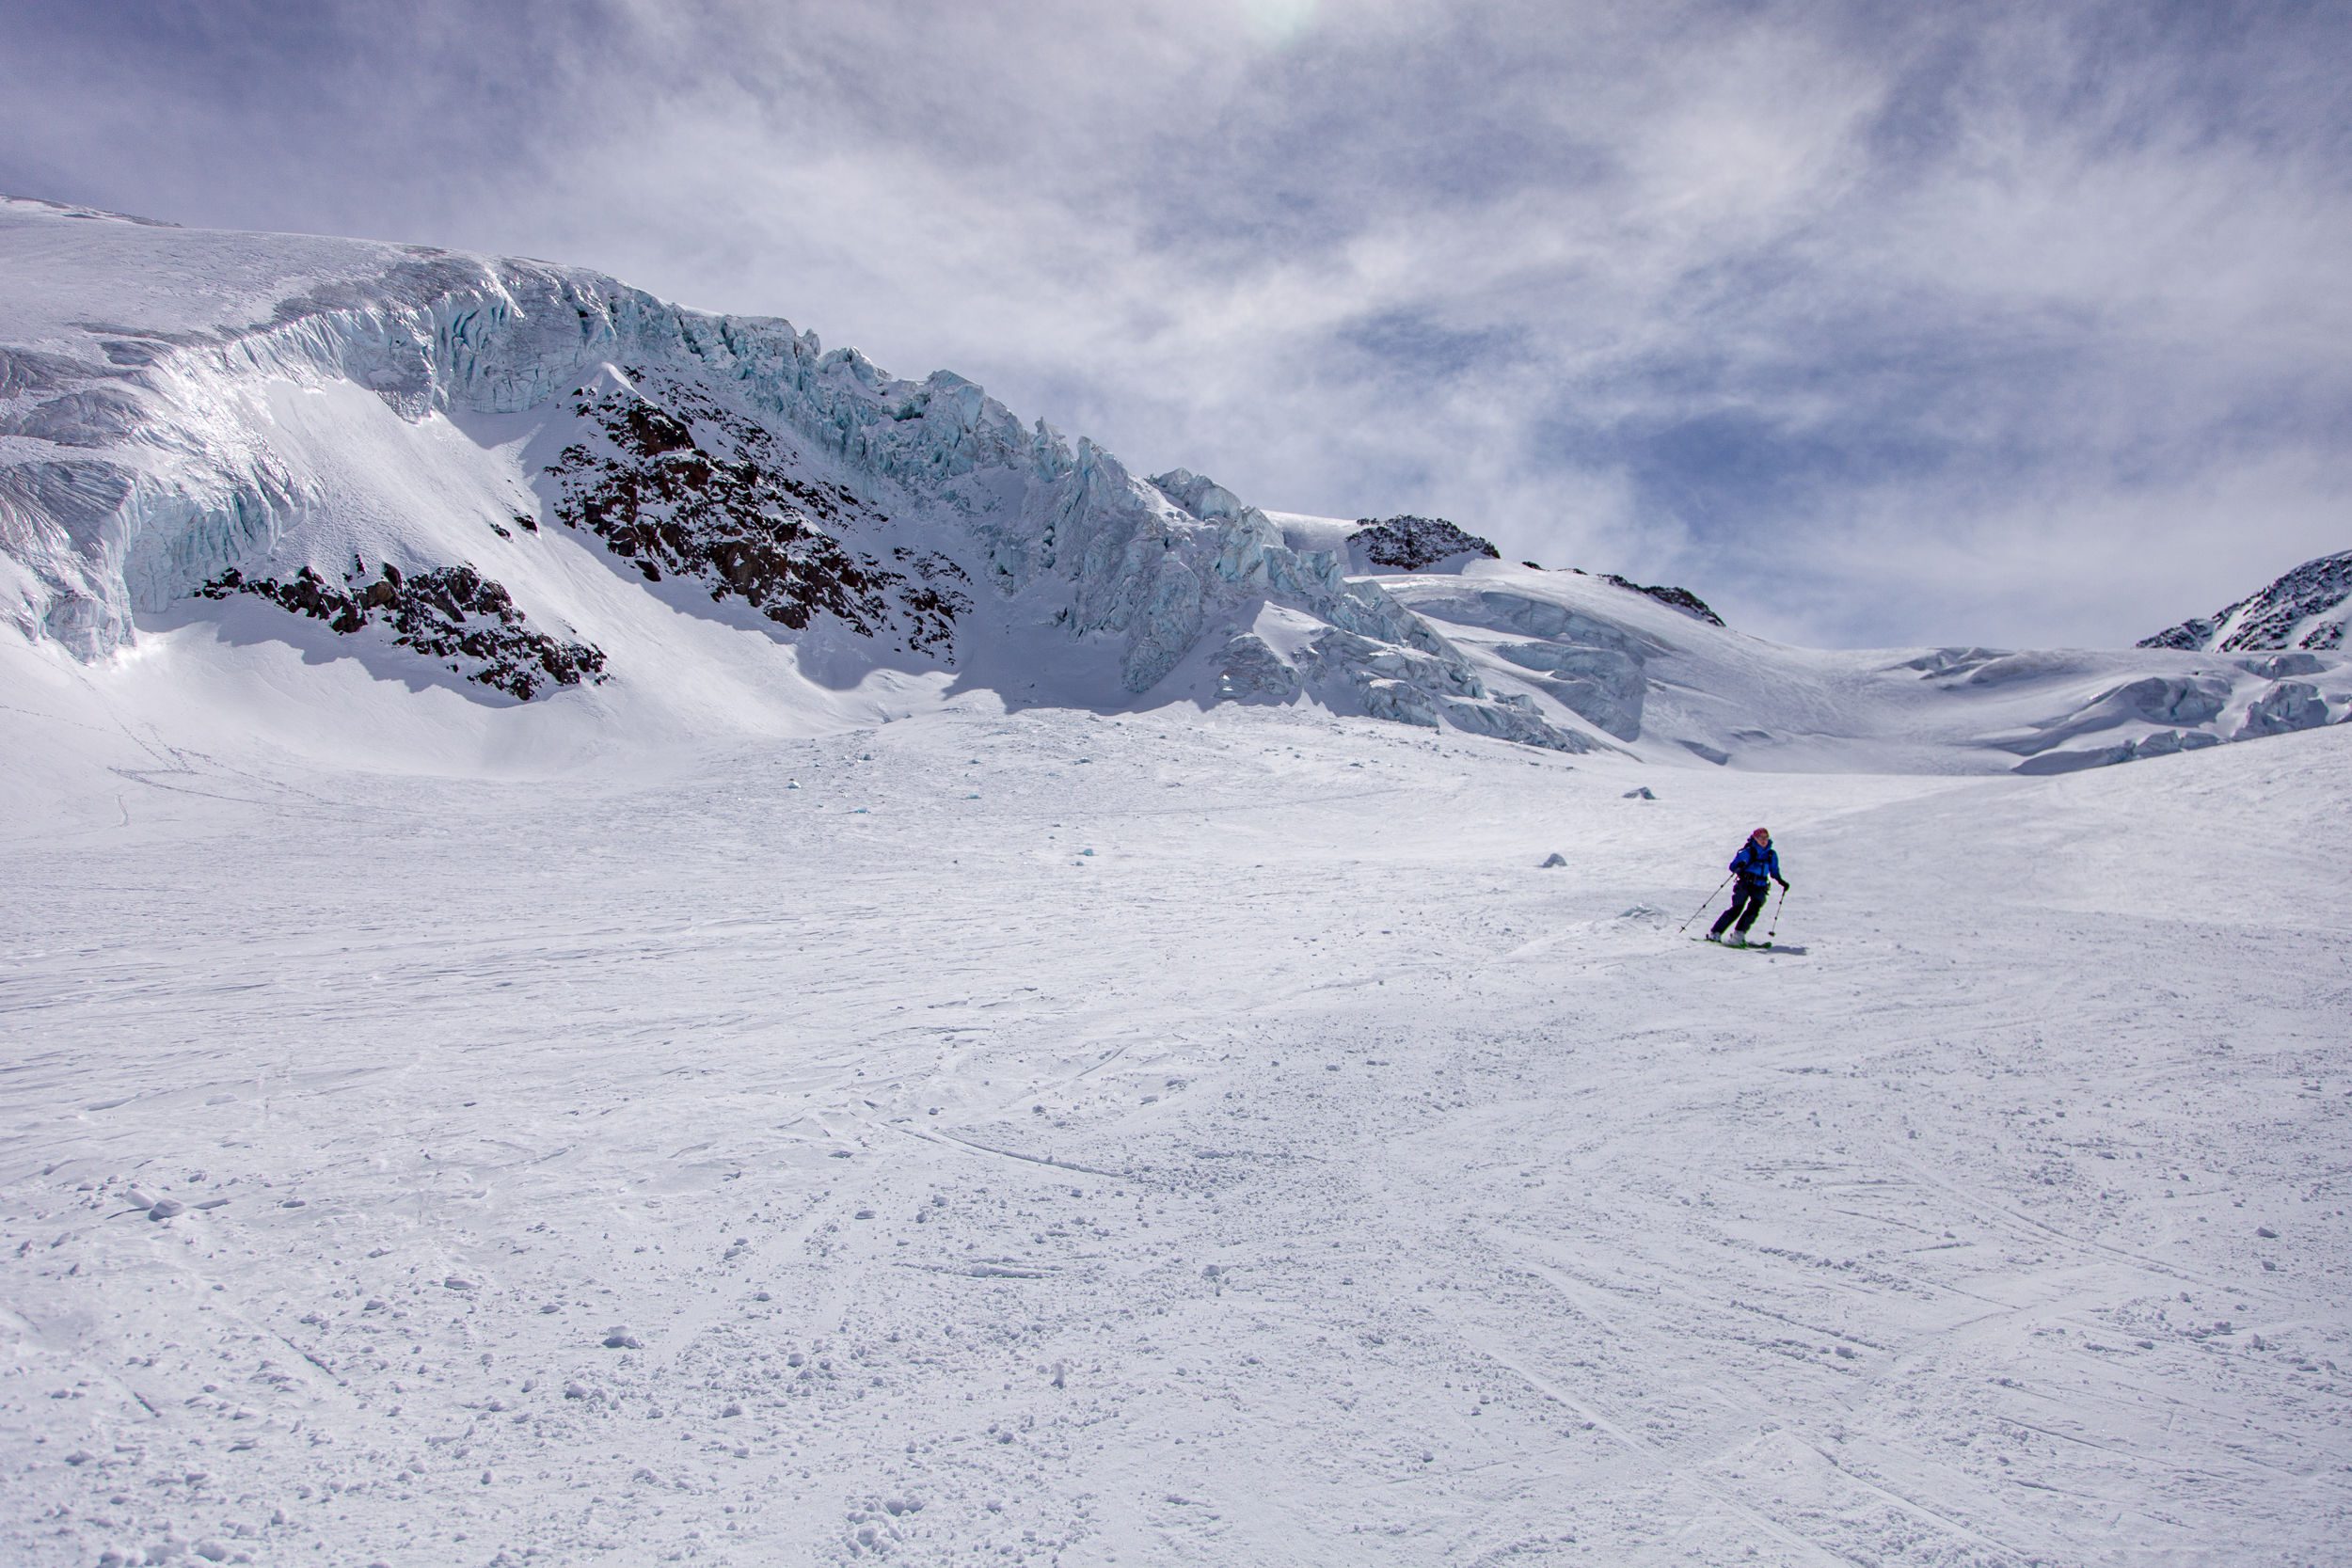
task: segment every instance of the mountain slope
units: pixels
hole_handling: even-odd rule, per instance
[[[2281,576],[2263,591],[2215,612],[2212,617],[2192,619],[2140,642],[2138,647],[2220,651],[2334,650],[2344,647],[2348,621],[2352,621],[2352,550],[2312,560]]]
[[[1780,769],[2061,772],[2328,723],[2352,711],[2352,658],[2301,654],[2241,659],[2171,650],[1801,650],[1763,641],[1595,577],[1484,561],[1454,574],[1383,578],[1390,594],[1431,622],[1470,658],[1493,691],[1528,693],[1549,712],[1574,713],[1650,761],[1688,760]]]
[[[20,682],[162,717],[208,709],[298,751],[322,743],[321,709],[367,709],[373,731],[405,731],[419,702],[467,755],[514,755],[525,729],[560,752],[720,732],[808,733],[965,703],[1129,710],[1178,703],[1302,705],[1576,752],[1620,750],[1658,765],[1924,771],[2065,770],[2339,721],[2352,705],[2347,658],[2324,638],[2342,570],[2320,562],[2224,616],[2203,641],[2115,653],[1790,649],[1736,632],[1689,591],[1502,562],[1491,544],[1443,519],[1346,520],[1268,513],[1186,469],[1142,479],[1095,445],[1021,420],[952,372],[908,382],[781,320],[697,313],[582,269],[369,242],[183,230],[43,203],[0,198],[0,604],[21,634],[8,659],[75,663]],[[2308,646],[2263,659],[2226,657],[2249,639],[2293,635]],[[556,703],[553,725],[498,715]]]
[[[1079,657],[1012,662],[1054,671],[1036,698],[1101,705],[1152,691],[1216,626],[1228,625],[1226,658],[1191,673],[1207,701],[1229,670],[1312,687],[1316,701],[1359,713],[1446,711],[1487,733],[1573,751],[1589,741],[1486,696],[1457,657],[1373,584],[1347,582],[1333,553],[1294,553],[1261,512],[1189,474],[1144,483],[1091,444],[1029,426],[950,372],[907,383],[776,319],[706,316],[580,270],[376,244],[165,229],[14,201],[0,206],[0,230],[17,287],[0,319],[9,356],[0,421],[0,533],[14,621],[86,660],[107,657],[193,595],[254,593],[359,640],[385,630],[326,591],[437,572],[470,572],[495,590],[509,624],[545,625],[557,645],[605,653],[600,673],[658,686],[691,678],[622,650],[661,608],[768,629],[820,684],[853,684],[880,667],[970,675],[1005,645],[1051,641]],[[1268,606],[1312,625],[1311,670],[1276,655],[1251,625]],[[526,695],[498,659],[450,657],[393,636],[459,677]],[[582,595],[596,565],[656,594]],[[594,659],[538,659],[553,687]]]

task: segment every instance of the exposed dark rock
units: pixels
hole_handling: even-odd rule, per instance
[[[2344,645],[2347,616],[2352,610],[2352,550],[2312,560],[2277,579],[2259,594],[2220,610],[2209,618],[2193,618],[2137,644],[2143,648],[2231,652],[2288,649],[2330,650]],[[2342,611],[2313,627],[2307,624],[2332,611]]]
[[[951,658],[955,621],[973,608],[960,588],[969,582],[961,567],[937,553],[894,548],[898,570],[846,546],[834,530],[888,520],[844,486],[799,478],[787,470],[797,464],[768,431],[695,391],[633,372],[633,380],[664,401],[623,389],[578,399],[574,412],[602,432],[601,453],[583,441],[567,447],[548,471],[563,488],[553,515],[567,526],[596,534],[654,583],[667,574],[706,583],[715,601],[737,595],[780,625],[798,630],[822,610],[867,638],[893,632],[909,651]]]
[[[1499,551],[1487,540],[1470,534],[1447,519],[1405,515],[1383,520],[1359,519],[1362,526],[1351,540],[1364,546],[1367,559],[1375,565],[1414,573],[1452,557],[1469,553],[1500,560]]]
[[[2233,606],[2221,611],[2214,618],[2193,618],[2136,644],[2137,647],[2169,649],[2184,651],[2206,651],[2220,625],[2237,607]]]
[[[379,622],[389,625],[394,644],[414,648],[468,679],[530,701],[549,680],[558,687],[603,681],[604,654],[591,644],[564,642],[524,626],[525,616],[504,588],[466,564],[405,576],[387,562],[376,580],[362,583],[365,569],[357,561],[342,588],[332,587],[307,565],[290,581],[247,578],[233,567],[196,590],[199,595],[218,600],[238,594],[259,595],[291,611],[324,621],[336,632],[349,636]]]
[[[1686,589],[1671,586],[1643,586],[1616,574],[1600,574],[1603,579],[1614,585],[1650,597],[1713,626],[1721,627],[1726,625],[1703,600]]]

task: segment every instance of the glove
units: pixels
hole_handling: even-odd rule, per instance
[[[1779,879],[1781,888],[1783,889],[1784,894],[1790,890],[1790,883],[1785,879]]]

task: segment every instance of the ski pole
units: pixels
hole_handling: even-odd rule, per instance
[[[1696,911],[1678,927],[1677,935],[1687,932],[1688,926],[1692,923],[1711,906],[1713,897],[1719,895],[1732,879],[1727,875],[1723,883],[1712,893]]]
[[[1784,883],[1774,904],[1771,925],[1765,940],[1765,945],[1769,946],[1772,944],[1776,936],[1776,928],[1777,915],[1785,906],[1788,890],[1787,884]]]

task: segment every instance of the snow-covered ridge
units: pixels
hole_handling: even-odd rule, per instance
[[[1361,518],[1345,539],[1356,570],[1370,574],[1413,574],[1461,570],[1480,561],[1501,560],[1501,553],[1491,542],[1470,532],[1449,519],[1403,515],[1384,519]],[[1616,573],[1594,574],[1613,586],[1655,599],[1721,628],[1726,623],[1696,594],[1679,586],[1642,585]],[[1541,570],[1535,562],[1522,563]]]
[[[1675,605],[1584,574],[1482,561],[1454,571],[1383,578],[1391,594],[1423,616],[1469,657],[1492,691],[1530,693],[1566,708],[1619,744],[1648,759],[1792,770],[2064,772],[2341,721],[2352,711],[2352,660],[2336,654],[2294,653],[2232,657],[2182,650],[1808,650],[1785,647],[1706,622]]]

